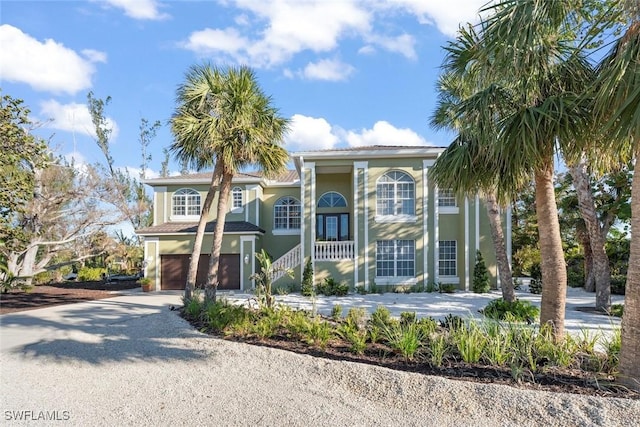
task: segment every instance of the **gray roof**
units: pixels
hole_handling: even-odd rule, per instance
[[[198,224],[197,222],[171,222],[136,230],[136,234],[143,235],[168,234],[192,234],[196,233]],[[224,233],[259,233],[264,234],[265,230],[251,223],[244,221],[228,221],[230,222],[225,222]],[[211,221],[206,224],[205,233],[213,233],[216,221]]]

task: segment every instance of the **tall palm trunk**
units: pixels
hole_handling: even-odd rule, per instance
[[[194,241],[191,258],[190,257],[189,267],[185,289],[185,300],[189,300],[192,298],[197,278],[197,274],[200,256],[205,233],[206,225],[215,195],[221,171],[220,163],[218,162],[214,170],[208,192],[204,201]]]
[[[220,254],[221,250],[228,202],[231,190],[233,174],[222,170],[222,177],[220,187],[218,204],[217,209],[216,221],[213,236],[213,241],[205,290],[205,300],[216,302],[217,290],[219,280],[218,275]]]
[[[631,202],[632,215],[631,222],[631,235],[632,235],[625,293],[624,315],[622,321],[622,343],[619,366],[621,381],[633,390],[640,391],[640,237],[640,182],[640,168],[636,161],[633,180]]]
[[[501,282],[502,296],[504,301],[515,302],[516,298],[513,286],[512,274],[506,249],[505,241],[500,214],[499,206],[497,202],[495,193],[489,193],[485,195],[486,205],[490,226],[492,239],[496,253],[496,262]]]
[[[541,308],[540,321],[541,325],[551,324],[556,342],[560,341],[564,335],[564,325],[566,298],[567,277],[565,261],[562,246],[557,208],[553,182],[554,173],[552,155],[535,173],[536,195],[536,210],[538,221],[539,242],[541,255],[542,287]]]
[[[582,159],[574,164],[568,165],[570,173],[573,179],[573,183],[576,190],[581,215],[585,223],[590,242],[593,262],[593,271],[595,280],[596,300],[596,309],[603,311],[609,311],[611,303],[610,292],[610,279],[611,275],[610,271],[609,262],[605,249],[605,240],[596,211],[595,204],[588,175],[586,169],[586,162]]]

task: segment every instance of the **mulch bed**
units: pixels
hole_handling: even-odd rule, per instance
[[[517,388],[605,397],[613,397],[640,400],[640,394],[614,382],[614,377],[601,375],[596,379],[596,374],[578,369],[556,369],[535,373],[524,369],[519,380],[514,379],[511,369],[507,367],[497,367],[465,363],[461,361],[445,361],[441,367],[432,366],[425,361],[417,359],[410,361],[381,344],[369,344],[363,354],[354,354],[345,343],[339,340],[331,340],[324,349],[304,343],[284,335],[278,335],[263,339],[255,337],[226,336],[209,332],[209,334],[232,341],[284,350],[332,360],[361,363],[384,367],[395,370],[444,377],[450,379],[512,386]],[[207,329],[204,324],[192,321],[185,315],[182,316],[200,331]]]
[[[0,314],[10,313],[47,307],[57,305],[84,302],[99,299],[110,298],[118,295],[117,291],[141,287],[136,281],[122,281],[107,283],[103,281],[97,281],[95,282],[73,282],[57,283],[36,286],[28,291],[16,290],[9,291],[8,293],[0,293]]]

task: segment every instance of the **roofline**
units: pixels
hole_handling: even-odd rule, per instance
[[[196,233],[195,231],[191,232],[158,232],[144,233],[140,233],[137,231],[133,231],[137,234],[141,236],[170,236],[174,235],[176,236],[191,235],[195,235]],[[257,231],[252,231],[224,232],[223,235],[248,235],[261,234],[265,234],[265,232],[256,230]]]
[[[190,178],[186,177],[184,178],[155,178],[142,180],[142,183],[152,186],[164,185],[201,184],[211,184],[211,178],[204,178],[200,177],[196,178]],[[266,179],[262,177],[250,178],[244,178],[234,177],[232,180],[232,184],[258,184],[264,187],[283,186],[300,186],[300,181],[298,178],[294,181],[278,181]]]
[[[302,157],[310,160],[317,159],[324,159],[338,156],[342,159],[347,158],[357,158],[361,157],[374,158],[401,158],[423,156],[431,154],[437,157],[441,153],[446,149],[446,147],[424,146],[410,147],[412,148],[402,147],[395,149],[372,150],[367,148],[362,149],[344,150],[308,151],[291,153],[291,157],[297,160]]]

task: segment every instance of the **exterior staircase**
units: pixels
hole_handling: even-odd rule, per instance
[[[274,282],[286,275],[286,271],[294,268],[300,265],[302,256],[301,251],[301,245],[299,244],[272,263],[272,265],[275,271],[273,279]]]

